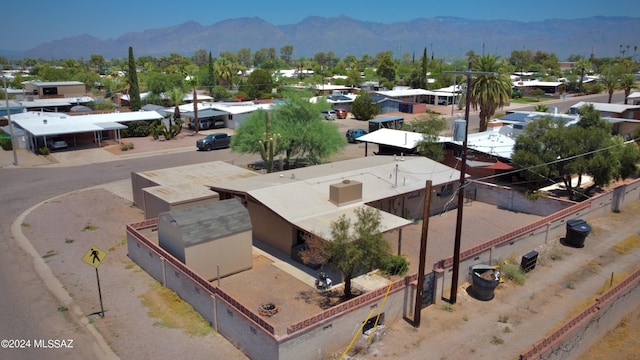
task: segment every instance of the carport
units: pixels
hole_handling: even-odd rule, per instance
[[[119,144],[121,141],[120,130],[128,127],[120,122],[133,121],[162,119],[161,115],[154,111],[140,112],[98,114],[78,116],[71,116],[61,113],[27,112],[13,115],[12,120],[15,124],[25,131],[25,140],[27,148],[31,151],[37,153],[38,148],[46,145],[48,140],[58,136],[73,137],[73,146],[77,146],[77,135],[89,133],[93,133],[93,142],[100,147],[105,131],[113,131],[115,139]]]
[[[384,128],[383,128],[357,138],[357,142],[365,142],[365,157],[368,153],[368,143],[378,144],[378,152],[375,152],[376,155],[407,155],[415,153],[418,143],[423,140],[424,135],[420,133]]]

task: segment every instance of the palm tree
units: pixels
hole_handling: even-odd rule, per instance
[[[179,107],[183,100],[185,95],[185,91],[179,87],[175,87],[167,92],[167,96],[168,96],[171,102],[175,106],[173,119],[177,122],[179,122],[181,118]],[[170,127],[172,127],[171,119],[170,121]]]
[[[545,112],[545,114],[549,110],[547,105],[541,104],[537,104],[539,105],[535,105],[534,111],[539,112]]]
[[[621,76],[620,81],[620,87],[625,90],[624,91],[625,95],[624,104],[627,104],[627,98],[630,94],[632,89],[634,88],[636,84],[636,80],[634,75],[632,74],[625,74]]]
[[[473,64],[473,71],[492,72],[496,75],[478,75],[471,86],[471,103],[475,110],[480,109],[479,118],[480,116],[480,132],[486,131],[489,119],[494,115],[497,108],[501,108],[509,102],[512,88],[512,83],[507,75],[499,73],[500,67],[500,63],[498,62],[499,56],[490,54],[482,56],[476,56],[478,62]]]
[[[575,63],[574,68],[576,72],[580,74],[580,76],[578,90],[581,94],[582,93],[584,92],[583,87],[583,82],[584,76],[586,71],[591,69],[592,65],[589,60],[582,58]]]
[[[601,74],[600,80],[603,85],[607,90],[609,95],[608,99],[608,103],[611,103],[613,92],[617,89],[619,85],[620,75],[617,71],[608,71],[605,73]]]
[[[233,76],[235,67],[233,63],[227,59],[221,58],[216,61],[214,71],[219,80],[221,84],[225,85],[229,85]]]

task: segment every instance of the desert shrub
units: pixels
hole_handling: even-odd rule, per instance
[[[38,153],[41,155],[49,155],[50,153],[50,149],[47,147],[41,147],[38,149]]]
[[[12,143],[10,137],[9,139],[3,138],[4,139],[0,139],[0,147],[4,150],[13,150]]]
[[[147,137],[150,133],[150,124],[145,121],[133,121],[127,123],[128,128],[121,130],[122,137]]]
[[[526,278],[526,274],[524,270],[517,264],[509,263],[504,263],[500,266],[500,270],[503,277],[516,283],[522,285],[525,283]]]
[[[382,273],[389,275],[403,275],[408,271],[409,267],[409,263],[407,259],[402,256],[396,255],[391,255],[387,258],[385,266]]]
[[[123,151],[127,151],[134,148],[134,144],[132,143],[122,143],[120,148],[122,152]]]

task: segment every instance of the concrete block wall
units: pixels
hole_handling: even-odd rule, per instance
[[[516,212],[520,212],[540,216],[546,216],[559,211],[573,204],[573,202],[552,198],[541,197],[535,200],[531,200],[527,198],[521,193],[510,188],[503,186],[488,183],[478,182],[471,182],[468,188],[467,192],[473,194],[472,199],[485,203],[491,204],[501,208]]]
[[[334,316],[286,336],[281,339],[280,355],[279,359],[284,360],[313,359],[325,359],[344,351],[353,338],[357,337],[353,346],[366,346],[368,339],[360,329],[362,323],[382,313],[384,320],[378,325],[391,324],[401,319],[405,315],[407,295],[409,287],[403,286],[388,295],[386,301],[379,297],[371,301],[364,302],[348,311],[339,313]],[[384,300],[384,308],[382,303]]]
[[[609,290],[596,300],[588,307],[572,318],[568,320],[555,331],[537,342],[519,356],[519,360],[547,359],[552,360],[563,360],[580,359],[589,348],[600,340],[608,332],[615,328],[623,318],[636,309],[640,298],[640,270],[638,270]]]

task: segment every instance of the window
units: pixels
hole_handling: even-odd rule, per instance
[[[57,87],[43,87],[42,90],[42,94],[45,95],[56,95],[58,94]]]

